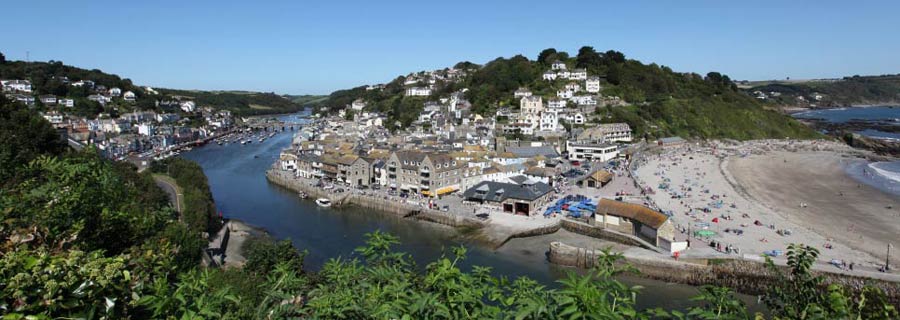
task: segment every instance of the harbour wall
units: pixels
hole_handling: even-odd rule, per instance
[[[783,281],[778,274],[761,262],[733,258],[708,260],[708,259],[691,260],[691,262],[663,259],[658,257],[630,254],[626,252],[624,262],[637,269],[642,277],[669,282],[698,286],[707,285],[726,286],[744,294],[760,295]],[[880,288],[894,305],[900,303],[900,283],[835,273],[813,271],[813,273],[824,277],[824,285],[839,284],[854,291],[860,291],[864,285],[871,285]],[[549,262],[559,265],[583,268],[590,268],[596,265],[597,259],[602,253],[598,250],[589,249],[572,246],[559,242],[551,242],[549,250]],[[784,266],[776,266],[784,274],[789,274],[789,270]]]

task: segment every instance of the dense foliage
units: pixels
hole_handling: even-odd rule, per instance
[[[0,181],[5,181],[17,173],[19,169],[41,154],[58,155],[65,150],[65,143],[60,139],[59,134],[55,128],[41,116],[7,100],[4,96],[0,96]]]
[[[179,157],[173,157],[162,161],[157,161],[152,164],[150,170],[156,173],[160,173],[174,178],[178,185],[183,190],[184,207],[181,216],[186,225],[194,232],[214,232],[222,226],[217,213],[212,195],[208,185],[208,181],[199,164]]]
[[[597,52],[591,47],[582,47],[573,58],[567,53],[549,49],[542,51],[535,62],[520,55],[509,58],[498,58],[480,67],[470,63],[457,65],[473,71],[460,82],[437,82],[431,100],[465,88],[465,96],[473,105],[473,112],[483,115],[491,115],[499,107],[516,107],[519,103],[512,93],[520,87],[526,87],[536,95],[555,96],[557,90],[570,81],[566,80],[546,81],[541,78],[555,60],[565,62],[569,68],[585,68],[589,75],[600,76],[603,87],[602,95],[619,97],[633,106],[625,108],[615,107],[610,110],[602,110],[603,122],[623,121],[635,128],[636,135],[656,137],[678,135],[693,137],[749,139],[764,138],[807,138],[817,136],[814,132],[787,116],[763,108],[761,104],[738,89],[728,76],[713,71],[704,76],[693,73],[677,73],[667,67],[626,59],[625,55],[618,51]],[[364,87],[336,91],[321,105],[336,109],[342,108],[358,98],[366,100],[373,110],[387,113],[390,124],[395,120],[407,126],[421,111],[423,98],[404,97],[404,76],[387,83],[383,90],[368,90]]]

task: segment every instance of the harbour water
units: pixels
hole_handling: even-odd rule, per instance
[[[444,254],[453,246],[465,245],[468,249],[467,259],[461,264],[465,271],[475,265],[492,267],[496,276],[504,275],[512,279],[524,275],[550,287],[557,285],[555,281],[574,269],[555,266],[546,261],[546,253],[555,234],[525,239],[513,239],[499,249],[495,250],[467,242],[448,228],[430,224],[410,221],[360,208],[331,209],[318,207],[311,199],[302,200],[293,192],[268,182],[264,172],[271,167],[282,149],[290,144],[293,132],[287,130],[262,143],[217,145],[210,144],[181,155],[185,158],[199,162],[208,178],[217,208],[227,218],[233,218],[264,229],[276,239],[290,239],[297,248],[308,251],[306,266],[313,270],[320,268],[328,259],[337,257],[350,258],[357,257],[352,251],[365,243],[364,233],[380,230],[396,235],[403,243],[396,249],[410,254],[421,268]],[[644,286],[638,300],[639,307],[684,308],[694,303],[688,300],[698,292],[695,287],[628,276],[620,279],[631,285]],[[759,310],[755,297],[740,295],[754,310]]]
[[[878,162],[858,161],[849,165],[846,169],[847,173],[856,180],[876,188],[886,193],[895,195],[900,197],[900,161],[886,162]]]

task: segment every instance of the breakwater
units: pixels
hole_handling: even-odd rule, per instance
[[[704,259],[687,262],[661,258],[657,256],[630,254],[626,252],[624,262],[636,268],[642,277],[674,283],[693,285],[708,285],[725,286],[746,294],[759,295],[783,281],[778,274],[761,262],[738,259]],[[900,283],[834,273],[813,271],[813,273],[822,276],[826,287],[831,284],[839,284],[851,290],[860,291],[865,284],[880,288],[894,305],[900,303]],[[549,250],[549,261],[555,264],[583,268],[590,268],[596,265],[597,259],[602,253],[598,250],[589,249],[572,246],[559,242],[551,242]],[[776,266],[781,273],[789,275],[789,270],[784,266]]]

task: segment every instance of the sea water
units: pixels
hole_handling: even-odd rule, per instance
[[[861,121],[874,124],[887,125],[895,125],[900,126],[900,106],[876,106],[872,107],[860,107],[814,110],[796,113],[793,117],[801,119],[818,119],[833,123],[842,123],[850,121]],[[856,132],[862,135],[877,139],[900,140],[900,133],[896,132],[889,132],[881,131],[869,128]]]
[[[877,162],[859,161],[848,166],[847,172],[855,179],[889,194],[900,196],[900,161],[886,162]]]

